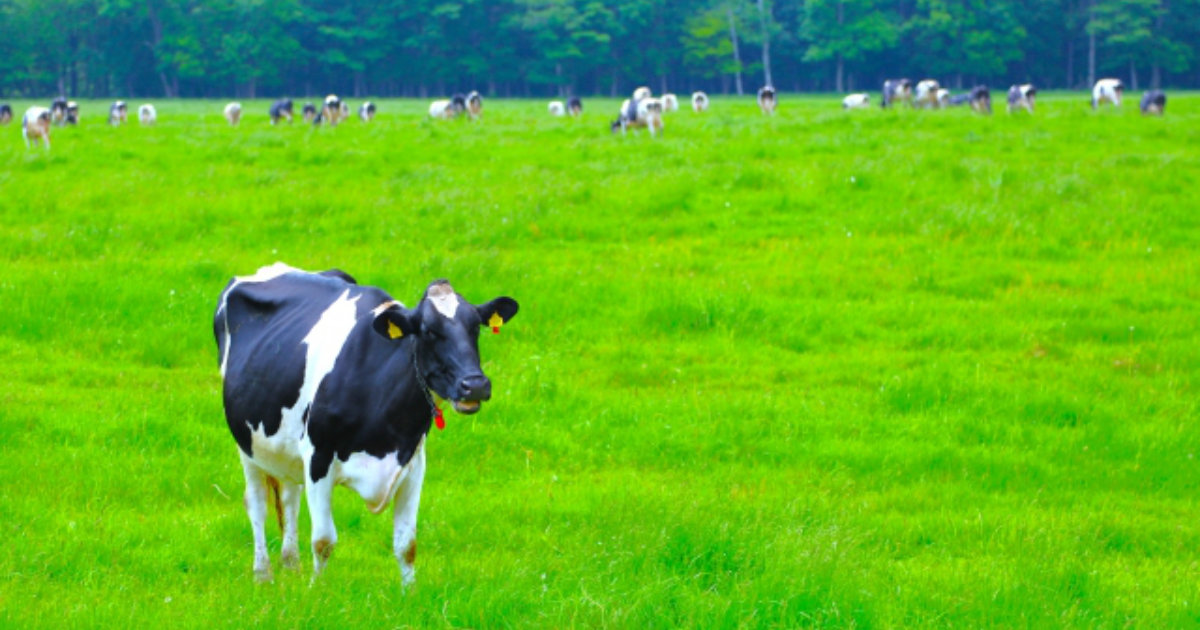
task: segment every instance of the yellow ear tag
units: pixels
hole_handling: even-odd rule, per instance
[[[388,324],[388,330],[389,336],[393,339],[399,338],[403,336],[402,330],[393,322],[389,321]]]
[[[504,322],[503,318],[497,313],[494,312],[489,319],[488,323],[491,327],[494,334],[498,333],[500,327]]]

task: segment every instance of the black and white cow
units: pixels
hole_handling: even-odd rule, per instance
[[[6,125],[10,123],[13,117],[13,111],[10,105],[6,103],[0,103],[0,125]]]
[[[318,116],[318,112],[316,106],[310,102],[304,104],[302,108],[302,116],[304,121],[310,123],[315,122]]]
[[[66,124],[66,119],[68,107],[68,100],[61,96],[54,99],[51,104],[49,111],[51,112],[51,121],[54,125],[59,126]]]
[[[274,101],[269,108],[269,116],[271,124],[275,125],[284,119],[290,124],[293,120],[294,110],[293,101],[289,98],[284,98]]]
[[[236,126],[239,124],[242,113],[242,105],[238,102],[229,102],[223,110],[223,114],[227,121],[232,126]]]
[[[1163,115],[1166,103],[1166,94],[1161,90],[1149,90],[1144,93],[1140,103],[1140,108],[1143,115]]]
[[[1116,107],[1120,106],[1124,88],[1123,83],[1118,79],[1106,78],[1097,80],[1093,88],[1091,104],[1093,109],[1097,109],[1101,105],[1106,104],[1110,104]]]
[[[629,128],[648,128],[652,137],[663,130],[663,123],[662,116],[663,110],[661,100],[654,98],[648,97],[640,100],[626,99],[622,102],[618,119],[610,124],[610,130],[615,134],[618,130],[624,135]]]
[[[475,414],[491,396],[491,383],[481,370],[478,343],[481,326],[497,330],[518,312],[518,303],[503,296],[476,307],[443,280],[432,282],[415,308],[407,309],[379,288],[358,285],[349,275],[337,270],[309,274],[278,262],[250,276],[234,278],[220,296],[214,319],[227,423],[237,443],[246,483],[245,504],[254,534],[254,573],[260,581],[271,578],[265,531],[269,498],[274,504],[283,530],[282,563],[294,568],[299,560],[297,524],[302,489],[306,497],[312,525],[311,542],[315,575],[322,571],[338,540],[331,507],[333,486],[344,485],[356,491],[376,514],[393,505],[393,549],[405,585],[414,581],[417,514],[425,467],[425,440],[432,424],[444,426],[437,400],[450,401],[459,414]]]
[[[109,118],[109,124],[113,126],[118,126],[126,121],[127,119],[128,110],[126,102],[118,100],[113,103],[110,107]]]
[[[768,85],[760,88],[757,94],[757,102],[759,107],[763,114],[768,115],[772,115],[775,111],[777,105],[776,92],[774,88]]]
[[[1011,114],[1015,109],[1022,108],[1031,114],[1034,112],[1037,90],[1032,84],[1012,85],[1007,95],[1007,111]]]
[[[27,109],[22,119],[22,134],[29,149],[35,141],[42,143],[47,151],[50,149],[50,134],[52,114],[49,109],[38,106],[34,106]]]
[[[358,114],[360,119],[364,122],[369,122],[374,119],[376,112],[376,107],[371,101],[366,101],[359,107]]]
[[[844,110],[861,109],[869,108],[869,95],[865,93],[856,93],[845,96],[842,102],[842,107]]]
[[[881,107],[886,109],[899,102],[911,102],[912,96],[912,83],[910,79],[904,78],[899,79],[890,79],[883,82]]]
[[[463,94],[456,94],[450,99],[446,99],[436,100],[431,103],[429,109],[429,116],[433,118],[447,119],[447,120],[456,118],[466,111],[467,107],[466,98]]]
[[[913,106],[919,108],[939,109],[941,104],[938,97],[941,87],[937,80],[927,79],[918,82],[912,102]]]
[[[146,103],[138,107],[138,114],[139,122],[143,125],[154,125],[157,121],[157,111],[154,105]]]
[[[550,115],[556,117],[562,117],[566,115],[566,109],[562,100],[552,100],[547,105],[547,110]]]
[[[570,97],[567,102],[567,112],[573,117],[577,117],[581,115],[583,107],[581,99],[578,97]]]
[[[707,111],[709,104],[709,98],[705,92],[701,91],[697,91],[693,93],[691,98],[693,110],[696,113],[701,113]]]
[[[947,105],[954,106],[969,105],[973,111],[982,114],[990,115],[992,112],[989,88],[985,85],[977,85],[966,93],[950,96]]]
[[[476,120],[481,116],[483,104],[482,95],[477,91],[471,91],[466,95],[465,100],[466,112],[471,120]]]
[[[322,122],[336,127],[342,116],[342,100],[336,95],[330,94],[325,97],[319,114],[317,118],[314,122]]]
[[[67,124],[72,125],[77,125],[79,121],[80,111],[78,103],[74,101],[68,101],[64,122]]]

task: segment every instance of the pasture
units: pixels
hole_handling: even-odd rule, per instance
[[[715,98],[708,114],[668,113],[664,137],[609,135],[618,102],[587,98],[582,120],[550,118],[542,101],[486,101],[481,122],[425,120],[427,102],[380,100],[376,121],[323,128],[267,125],[267,101],[247,101],[240,128],[220,118],[224,101],[159,101],[157,126],[106,126],[107,103],[83,101],[80,127],[54,129],[52,151],[25,150],[18,123],[0,128],[1,357],[0,456],[0,626],[15,628],[164,627],[594,628],[761,627],[912,628],[1160,628],[1200,626],[1200,283],[1200,97],[1171,93],[1165,118],[1143,119],[1133,98],[1120,110],[1092,113],[1083,93],[1040,95],[1037,114],[983,118],[964,111],[879,111],[842,112],[837,98],[782,95],[776,117],[761,117],[752,98]],[[226,280],[279,260],[311,270],[338,267],[412,305],[430,280],[443,276],[473,302],[511,294],[522,311],[498,336],[486,332],[479,344],[495,396],[475,417],[447,413],[447,429],[431,433],[418,531],[417,584],[405,594],[391,550],[391,517],[371,515],[351,491],[334,493],[339,545],[322,577],[311,585],[307,514],[301,519],[301,570],[278,569],[279,531],[268,524],[275,581],[256,585],[236,447],[224,423],[211,314]]]

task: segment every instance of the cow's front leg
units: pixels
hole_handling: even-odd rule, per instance
[[[401,571],[403,586],[409,586],[415,581],[416,529],[420,496],[425,470],[425,457],[423,442],[410,461],[408,470],[394,500],[394,528],[393,549]]]
[[[305,487],[312,528],[311,537],[314,562],[314,578],[321,573],[337,542],[337,536],[332,513],[332,495],[334,475],[331,467],[327,466],[324,476],[314,481],[312,477],[311,462],[314,457],[308,459],[305,472],[306,483]]]
[[[265,533],[265,523],[267,516],[269,493],[265,473],[243,452],[239,448],[245,481],[244,505],[251,523],[254,546],[254,561],[253,568],[256,579],[261,582],[269,581],[272,577]]]
[[[298,538],[298,522],[302,485],[281,480],[281,491],[283,534],[281,561],[284,567],[290,569],[297,569],[299,565]]]

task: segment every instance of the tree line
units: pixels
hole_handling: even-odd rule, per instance
[[[935,78],[954,89],[984,83],[1000,89],[1017,82],[1033,82],[1041,88],[1083,89],[1102,76],[1120,77],[1130,87],[1200,87],[1200,0],[468,0],[0,0],[0,97],[44,98],[55,94],[78,98],[319,96],[330,92],[359,97],[427,97],[474,89],[491,96],[622,95],[641,84],[659,91],[748,93],[767,83],[785,91],[874,91],[888,77]]]

